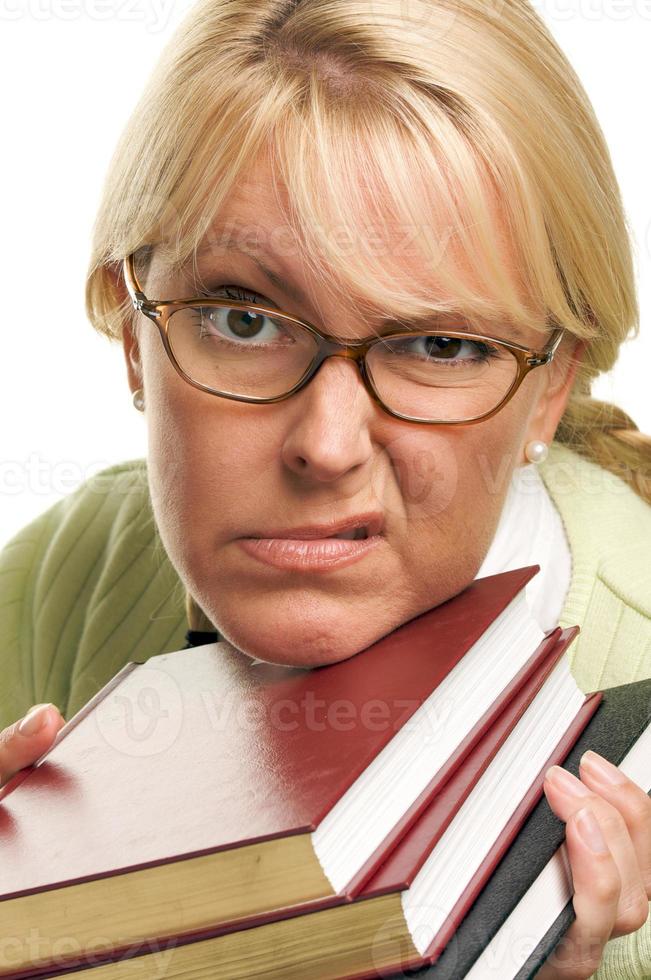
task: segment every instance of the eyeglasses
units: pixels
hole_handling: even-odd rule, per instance
[[[133,252],[123,260],[124,277],[134,308],[156,323],[166,352],[179,375],[191,385],[210,394],[238,401],[262,404],[282,401],[305,387],[328,356],[339,356],[355,361],[368,393],[388,414],[407,421],[428,424],[471,424],[491,417],[507,404],[530,371],[551,362],[563,336],[563,328],[556,326],[545,349],[535,351],[515,343],[459,329],[420,331],[405,329],[346,342],[278,309],[226,299],[201,298],[157,301],[148,300],[137,281]]]

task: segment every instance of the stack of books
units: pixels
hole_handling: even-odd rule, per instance
[[[319,980],[385,977],[424,967],[427,976],[465,977],[562,841],[564,828],[545,803],[542,786],[546,769],[592,747],[618,765],[632,744],[645,736],[650,682],[586,694],[576,685],[564,655],[579,628],[542,631],[529,612],[524,591],[538,565],[478,579],[457,596],[408,622],[352,658],[323,667],[299,668],[254,660],[222,641],[129,663],[62,728],[49,751],[0,789],[0,915],[5,942],[0,945],[0,977],[88,976],[89,980],[140,978]],[[531,974],[570,922],[559,897],[545,919],[522,912],[522,928],[542,942],[529,958]],[[627,734],[613,740],[612,723],[618,712],[627,714]],[[501,979],[522,974],[521,963],[501,970]],[[651,781],[649,761],[636,778]],[[502,881],[497,899],[490,889]]]

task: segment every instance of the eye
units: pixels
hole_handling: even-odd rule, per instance
[[[442,333],[406,338],[395,338],[387,342],[387,353],[418,358],[424,360],[453,366],[457,363],[461,362],[476,361],[483,362],[491,358],[500,356],[499,349],[487,343],[458,337],[450,337]]]
[[[286,324],[262,313],[234,308],[206,307],[196,307],[197,325],[201,328],[201,337],[207,337],[222,341],[243,342],[248,340],[257,342],[246,346],[286,344],[293,341]],[[200,291],[198,295],[208,298],[231,299],[236,302],[275,307],[274,303],[263,296],[238,285],[219,285]]]

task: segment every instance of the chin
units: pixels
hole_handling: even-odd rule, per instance
[[[321,618],[318,624],[305,617],[284,616],[281,622],[275,616],[267,620],[262,616],[252,618],[258,627],[251,630],[251,622],[230,621],[222,615],[217,618],[219,631],[228,642],[247,655],[260,660],[280,665],[313,668],[346,660],[360,652],[379,638],[375,633],[365,636],[359,635],[341,616],[329,626]]]

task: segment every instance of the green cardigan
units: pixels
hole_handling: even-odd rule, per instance
[[[155,526],[148,489],[146,460],[137,459],[104,469],[20,530],[0,552],[0,652],[3,682],[0,688],[0,729],[20,717],[36,702],[53,702],[68,719],[127,662],[184,648],[187,625],[184,608],[184,589],[164,550]],[[651,508],[623,481],[556,442],[539,470],[564,522],[572,555],[572,579],[560,620],[562,626],[578,624],[582,631],[569,649],[570,666],[582,690],[589,691],[651,677]],[[651,978],[651,916],[637,933],[608,942],[603,962],[594,977],[600,980],[638,980]]]

